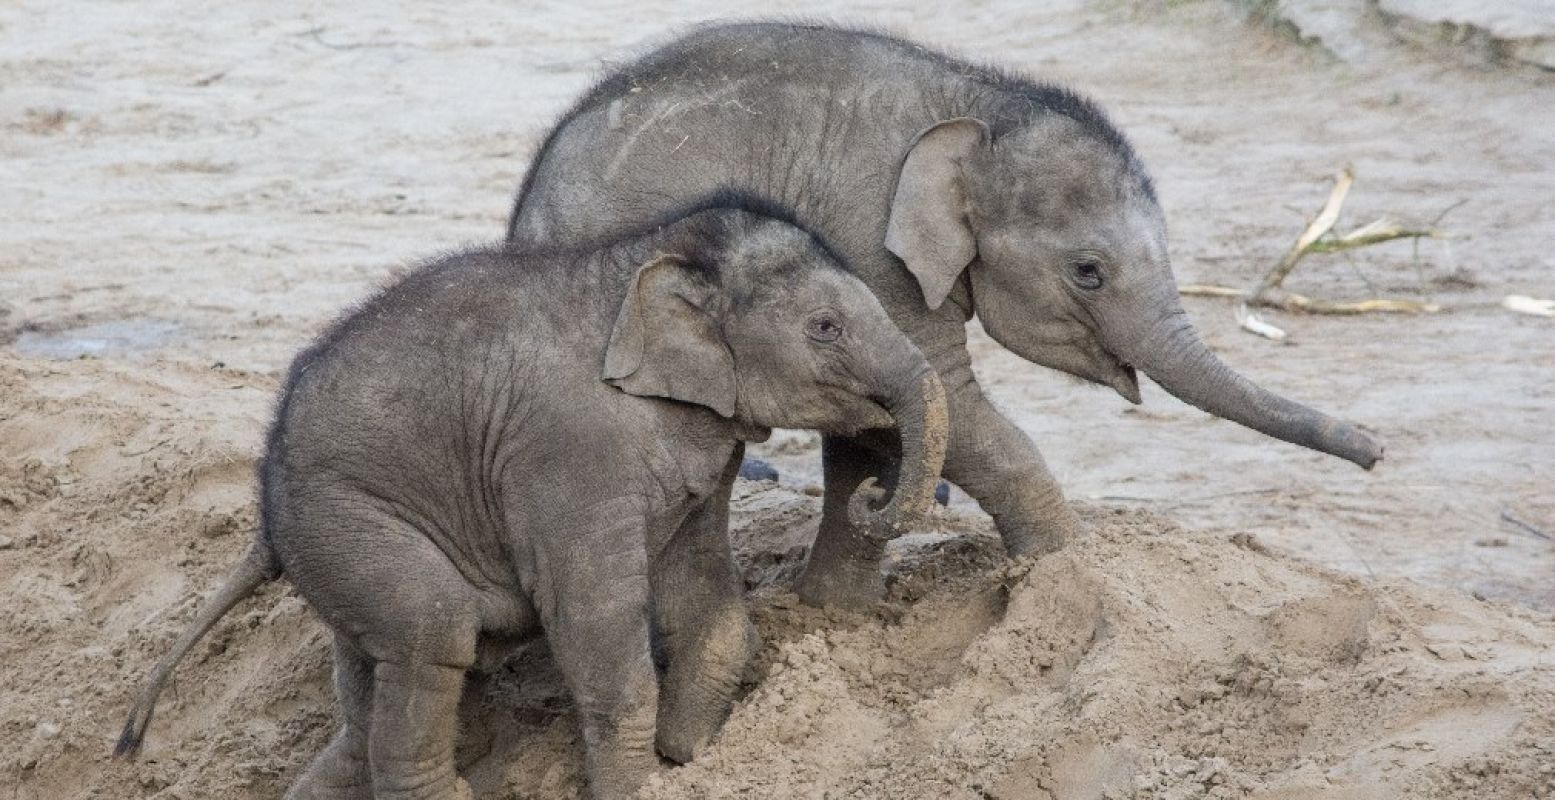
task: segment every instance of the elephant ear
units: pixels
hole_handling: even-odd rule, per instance
[[[967,219],[967,201],[962,178],[961,161],[986,145],[990,137],[985,123],[968,117],[942,121],[918,134],[910,147],[902,166],[890,210],[885,242],[886,247],[903,261],[918,282],[930,309],[938,308],[952,290],[960,274],[976,255],[975,239]]]
[[[720,291],[681,257],[662,254],[640,267],[623,300],[606,351],[602,379],[630,394],[674,399],[707,407],[724,417],[731,417],[735,410],[736,386],[733,358],[712,313]]]

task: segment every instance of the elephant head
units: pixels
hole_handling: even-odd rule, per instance
[[[897,427],[902,442],[902,465],[896,490],[884,509],[870,509],[873,483],[860,487],[852,505],[855,525],[885,535],[905,529],[930,507],[944,458],[948,431],[944,393],[936,374],[912,342],[894,325],[873,293],[808,233],[784,221],[746,211],[725,209],[698,213],[673,226],[655,254],[638,269],[622,303],[606,351],[603,379],[629,393],[691,402],[749,426],[817,429],[824,433],[851,434],[870,428]]]
[[[1355,427],[1263,389],[1224,364],[1200,340],[1182,308],[1167,256],[1165,219],[1147,174],[1122,136],[1093,108],[1079,100],[1071,113],[1039,113],[997,134],[981,121],[965,117],[943,121],[918,134],[905,157],[892,202],[886,244],[916,278],[930,308],[940,306],[965,274],[974,310],[990,337],[1024,358],[1112,388],[1133,403],[1141,402],[1135,369],[1143,371],[1173,395],[1204,410],[1291,443],[1341,457],[1368,469],[1383,455],[1380,443]]]

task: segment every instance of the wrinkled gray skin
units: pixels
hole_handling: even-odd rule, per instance
[[[1368,468],[1381,457],[1381,444],[1350,425],[1266,391],[1223,365],[1198,339],[1181,306],[1168,260],[1164,218],[1146,172],[1124,139],[1093,105],[1069,92],[971,65],[886,36],[816,26],[745,22],[703,28],[613,72],[553,129],[520,192],[508,233],[511,241],[584,239],[716,186],[728,185],[784,203],[848,259],[897,323],[928,357],[947,388],[952,428],[944,474],[991,513],[1011,554],[1055,550],[1078,523],[1032,442],[988,402],[972,374],[963,325],[975,314],[991,337],[1022,357],[1109,387],[1137,404],[1136,367],[1185,402],[1286,441],[1336,455]],[[873,437],[829,436],[822,447],[827,500],[818,537],[797,589],[807,602],[858,606],[873,602],[882,591],[878,543],[848,525],[843,499],[865,476],[886,473],[890,450]]]
[[[117,753],[137,750],[162,685],[183,653],[226,611],[261,584],[283,572],[334,631],[337,692],[345,725],[288,794],[288,798],[468,798],[469,788],[454,770],[456,711],[465,674],[481,650],[542,630],[578,705],[591,792],[598,798],[627,798],[656,767],[655,749],[677,762],[690,760],[721,724],[756,640],[727,540],[728,496],[747,441],[764,438],[773,426],[816,428],[835,435],[898,426],[905,473],[889,503],[876,511],[879,489],[860,491],[852,520],[888,539],[930,506],[945,447],[944,399],[934,371],[866,289],[799,228],[745,211],[719,208],[692,214],[655,232],[582,255],[476,251],[429,264],[346,319],[294,364],[261,470],[262,532],[255,546],[154,672],[131,714]]]

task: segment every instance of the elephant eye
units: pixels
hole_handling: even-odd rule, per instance
[[[1074,262],[1072,267],[1076,283],[1083,288],[1092,290],[1101,288],[1103,281],[1102,269],[1100,263],[1094,260],[1085,259]]]
[[[806,333],[809,338],[819,342],[830,342],[835,341],[841,336],[843,329],[841,323],[833,316],[829,314],[819,314],[810,319],[806,327]]]

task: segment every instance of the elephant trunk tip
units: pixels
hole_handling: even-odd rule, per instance
[[[901,470],[889,500],[885,501],[887,494],[876,478],[867,478],[848,500],[848,513],[851,524],[871,540],[884,541],[900,535],[923,518],[933,503],[949,440],[949,424],[944,390],[936,372],[926,364],[892,389],[887,405],[897,422],[901,443]]]
[[[864,533],[866,537],[878,540],[889,540],[899,533],[898,528],[901,518],[898,514],[886,514],[886,508],[877,507],[885,500],[886,492],[880,487],[877,478],[869,477],[859,485],[849,499],[848,508],[849,519],[852,525]]]
[[[1352,427],[1340,439],[1341,447],[1334,453],[1368,471],[1372,470],[1377,463],[1383,460],[1385,448],[1381,441],[1365,432]]]

